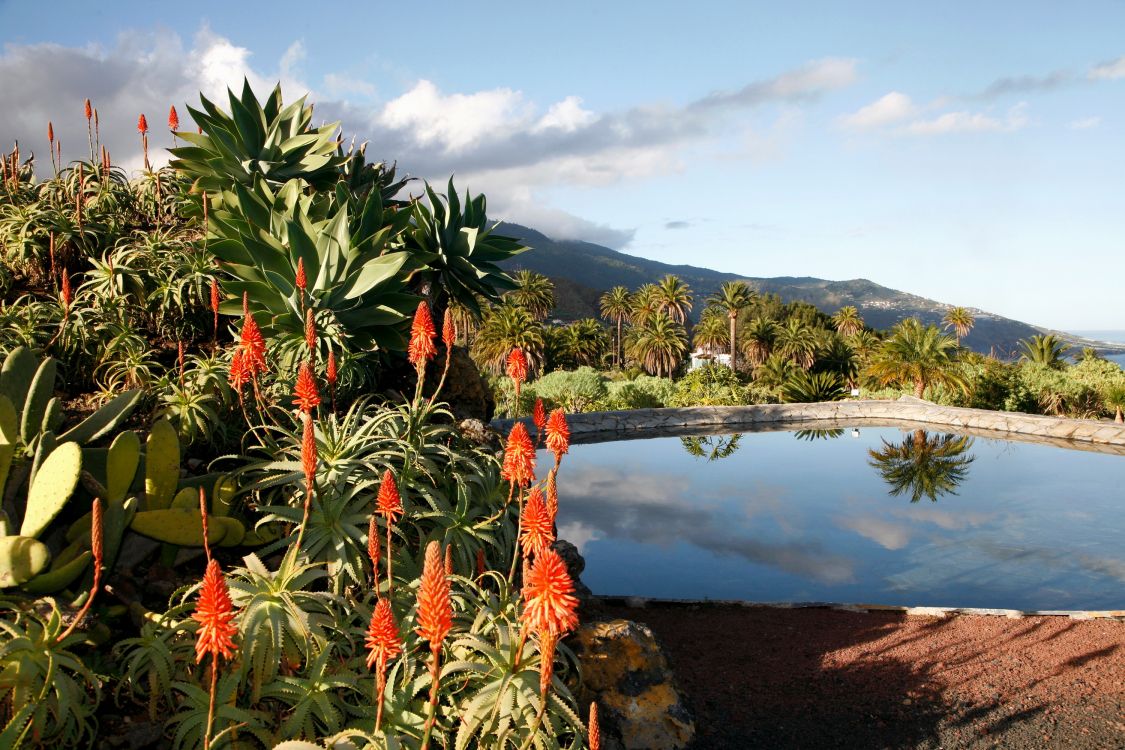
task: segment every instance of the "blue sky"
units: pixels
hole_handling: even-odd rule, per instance
[[[262,89],[280,79],[289,98],[309,91],[320,116],[343,121],[346,132],[371,141],[370,155],[396,160],[411,173],[488,193],[491,215],[528,224],[556,237],[579,237],[661,261],[701,265],[751,276],[806,275],[837,279],[864,277],[895,288],[1056,328],[1125,328],[1125,3],[943,3],[924,8],[900,3],[584,3],[364,3],[317,12],[293,3],[0,3],[1,141],[42,142],[48,118],[77,158],[85,140],[80,101],[89,95],[98,107],[118,164],[140,163],[133,125],[139,112],[160,123],[169,104],[195,103],[199,89],[215,95],[247,74]]]

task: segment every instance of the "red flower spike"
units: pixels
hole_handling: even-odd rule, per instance
[[[302,438],[301,453],[302,468],[306,481],[307,492],[311,494],[313,489],[318,461],[318,451],[315,436],[315,427],[311,415],[305,414],[304,419],[304,426]]]
[[[87,98],[84,103],[84,111],[85,117],[89,122],[93,115],[91,101]]]
[[[547,432],[546,445],[555,455],[557,465],[564,454],[568,453],[570,433],[564,411],[560,408],[553,411],[548,420],[546,428]]]
[[[179,122],[178,114],[173,104],[170,108],[168,118],[168,126],[170,131],[178,131],[180,123]]]
[[[244,357],[242,349],[236,349],[231,361],[229,382],[231,387],[241,395],[242,389],[250,380],[250,374],[247,370],[244,364]]]
[[[54,140],[53,123],[50,120],[48,123],[48,137],[49,141],[53,146]]]
[[[524,582],[523,591],[525,606],[521,618],[524,625],[538,635],[550,634],[559,636],[568,632],[578,625],[577,609],[578,602],[574,595],[574,585],[565,564],[555,550],[547,548],[535,559]]]
[[[589,714],[588,727],[588,744],[589,750],[601,750],[600,729],[598,718],[597,702],[591,702]]]
[[[216,317],[219,313],[219,308],[221,299],[220,290],[218,279],[213,277],[211,280],[210,291],[210,302],[211,310]]]
[[[307,290],[307,277],[303,260],[303,258],[299,258],[296,273],[296,277],[295,282],[298,289],[303,293]]]
[[[476,569],[478,578],[483,577],[487,570],[485,552],[483,548],[478,548],[476,554]]]
[[[537,557],[555,541],[553,527],[553,523],[539,487],[535,487],[531,491],[529,496],[524,505],[521,517],[521,529],[520,542],[526,554],[530,553]]]
[[[453,575],[453,557],[452,544],[445,546],[445,559],[444,563],[446,576]]]
[[[218,562],[212,559],[208,563],[195,612],[191,617],[201,625],[197,631],[195,648],[197,657],[196,662],[201,662],[206,654],[211,654],[215,660],[221,657],[231,659],[235,652],[233,637],[237,632],[237,628],[232,622],[235,616],[228,588]]]
[[[326,371],[326,375],[329,385],[334,387],[337,381],[337,366],[334,351],[330,351],[329,353]]]
[[[513,426],[508,438],[504,454],[501,477],[514,485],[525,486],[531,483],[534,479],[535,449],[523,422],[516,422]]]
[[[387,519],[388,524],[393,523],[395,518],[403,515],[403,509],[401,499],[393,473],[388,469],[384,473],[377,496],[377,511]]]
[[[546,484],[546,506],[552,525],[556,520],[558,508],[557,477],[557,469],[553,469],[549,472]]]
[[[425,301],[421,301],[418,306],[412,324],[410,340],[408,346],[408,358],[411,364],[417,368],[421,367],[436,354],[436,347],[434,343],[436,332],[429,308]]]
[[[528,368],[528,363],[525,354],[521,348],[517,347],[512,350],[507,359],[506,370],[508,376],[515,382],[517,387],[526,380]]]
[[[294,398],[293,405],[304,412],[309,413],[321,403],[315,377],[307,360],[301,364],[294,391]]]
[[[534,405],[533,412],[533,422],[536,427],[537,437],[537,441],[543,441],[547,423],[547,416],[544,404],[541,398],[537,398]]]
[[[540,689],[541,695],[545,696],[550,688],[553,672],[554,660],[557,642],[557,637],[553,634],[547,634],[541,637],[540,644]]]
[[[402,653],[402,641],[389,600],[380,598],[374,609],[367,632],[366,645],[368,650],[367,665],[369,669],[376,665],[381,672],[389,660],[394,658]]]
[[[447,349],[451,348],[455,344],[457,332],[456,327],[453,321],[453,316],[448,306],[445,311],[443,320],[442,337],[443,343]]]
[[[244,317],[249,316],[248,292],[244,291],[242,299],[243,313]],[[204,195],[204,204],[207,200],[206,195]]]
[[[310,352],[310,355],[315,355],[317,347],[317,332],[314,314],[314,310],[311,307],[306,309],[305,338],[306,345]]]
[[[64,308],[64,312],[68,312],[73,297],[69,274],[64,272],[62,275],[61,287],[60,291],[61,299]]]
[[[376,515],[373,513],[369,519],[367,547],[368,554],[377,578],[378,567],[381,555],[380,549],[379,534]]]
[[[244,365],[251,376],[255,375],[265,370],[265,342],[260,330],[253,316],[246,313],[240,340],[240,345],[244,355]]]
[[[138,121],[137,128],[140,133],[143,134],[147,133],[149,129],[145,116],[143,113],[139,115]]]
[[[429,641],[431,649],[435,653],[439,651],[446,636],[452,628],[452,608],[450,594],[450,584],[445,574],[442,562],[441,544],[435,540],[430,542],[426,548],[423,572],[418,595],[417,626],[416,631],[422,639]]]

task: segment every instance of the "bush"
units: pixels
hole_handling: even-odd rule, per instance
[[[542,399],[548,408],[562,408],[569,413],[573,413],[596,410],[603,404],[608,395],[606,380],[599,372],[589,367],[582,367],[572,371],[554,371],[534,382],[535,393]]]
[[[671,379],[642,375],[631,381],[624,380],[608,383],[608,395],[606,401],[606,408],[616,410],[646,408],[660,408],[668,405],[676,390],[676,384]]]
[[[750,402],[746,389],[736,373],[727,366],[711,363],[692,370],[676,383],[676,389],[667,405],[682,407],[708,405],[742,405]]]

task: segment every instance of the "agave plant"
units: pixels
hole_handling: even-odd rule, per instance
[[[317,190],[334,186],[347,159],[337,153],[337,122],[312,129],[313,107],[305,105],[304,97],[284,107],[280,86],[275,87],[263,105],[257,99],[245,78],[241,94],[237,96],[228,89],[230,115],[201,95],[202,111],[188,106],[189,113],[204,133],[176,132],[176,136],[190,145],[169,150],[176,158],[169,164],[193,179],[200,188],[210,193],[222,193],[233,183],[249,186],[261,179],[276,187],[294,179],[301,179]]]
[[[496,265],[529,249],[516,239],[496,234],[487,217],[485,195],[473,197],[466,191],[463,205],[450,178],[446,195],[440,197],[427,183],[425,191],[429,202],[416,201],[413,207],[413,222],[406,234],[406,245],[426,267],[419,280],[430,285],[429,297],[435,310],[443,311],[451,299],[470,310],[478,320],[483,314],[477,297],[498,303],[500,291],[515,289],[516,283]]]

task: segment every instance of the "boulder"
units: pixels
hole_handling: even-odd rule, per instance
[[[493,396],[487,382],[464,347],[454,346],[450,362],[450,367],[443,390],[439,397],[441,401],[448,403],[451,411],[457,419],[478,419],[486,423],[491,419],[495,406]],[[441,377],[441,370],[444,366],[444,352],[441,352],[433,361],[427,374],[427,388],[432,388]]]
[[[574,583],[575,595],[579,602],[579,614],[582,619],[586,619],[595,613],[599,607],[600,603],[593,595],[591,590],[581,581],[580,577],[585,567],[585,561],[574,544],[564,539],[560,539],[551,544],[552,548],[560,557],[566,566],[569,574]]]
[[[625,750],[677,750],[689,746],[695,735],[694,721],[654,634],[645,624],[624,620],[590,622],[581,626],[568,642],[579,658],[583,677],[583,685],[580,706],[596,700],[599,708],[599,720],[604,736],[618,741]]]

